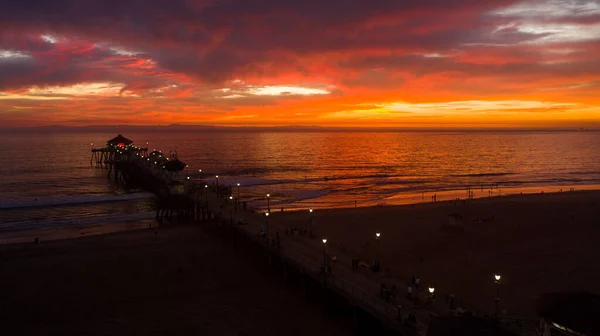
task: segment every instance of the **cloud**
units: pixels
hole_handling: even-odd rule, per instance
[[[129,109],[158,121],[245,120],[234,116],[253,116],[270,122],[283,109],[299,122],[317,116],[358,117],[365,106],[382,106],[399,101],[411,104],[469,101],[554,101],[568,103],[600,104],[594,96],[594,86],[580,84],[600,82],[600,24],[600,9],[596,1],[582,0],[470,0],[374,1],[258,0],[85,1],[85,6],[74,0],[35,0],[24,2],[0,0],[0,114],[22,100],[42,102],[43,98],[60,98],[31,109],[31,113],[48,113],[73,122],[111,115],[112,120]],[[68,112],[57,113],[56,108],[75,107],[90,116],[67,118]],[[462,110],[466,115],[477,111]]]

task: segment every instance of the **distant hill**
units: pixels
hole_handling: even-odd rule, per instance
[[[306,126],[291,125],[283,126],[224,126],[200,125],[170,124],[172,125],[109,125],[75,126],[55,125],[31,127],[0,127],[0,132],[9,133],[25,133],[29,132],[38,133],[97,133],[131,133],[135,132],[139,133],[150,132],[220,132],[225,131],[248,132],[450,132],[454,131],[483,132],[543,132],[586,131],[591,132],[600,131],[600,127],[583,129],[578,127],[549,128],[547,127],[511,128],[498,128],[484,127],[480,128],[468,127],[431,128],[393,127],[386,128],[378,127],[340,127]]]

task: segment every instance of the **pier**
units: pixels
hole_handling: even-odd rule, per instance
[[[98,168],[106,168],[110,169],[115,162],[122,158],[123,154],[133,153],[141,157],[147,156],[148,148],[134,146],[133,141],[131,141],[120,134],[112,139],[108,140],[105,146],[97,149],[92,142],[90,145],[92,154],[90,160],[90,165],[96,166]]]
[[[156,194],[158,198],[156,219],[165,224],[182,221],[193,223],[223,239],[242,255],[249,258],[270,276],[279,279],[284,286],[296,291],[308,301],[323,307],[326,313],[351,325],[360,334],[427,336],[430,323],[438,317],[452,315],[453,298],[434,298],[433,289],[421,293],[423,300],[418,306],[404,296],[406,288],[399,288],[390,295],[390,288],[384,288],[385,274],[356,269],[354,260],[343,253],[336,252],[336,259],[332,259],[325,239],[269,230],[269,212],[259,213],[246,208],[232,192],[233,187],[201,180],[192,179],[180,173],[187,165],[178,158],[177,153],[164,154],[156,150],[150,153],[146,149],[135,147],[132,142],[123,147],[117,143],[108,163],[109,176],[113,176],[117,181],[138,186]],[[530,334],[522,330],[518,334]],[[485,312],[474,312],[475,316]],[[513,330],[521,327],[516,325]]]

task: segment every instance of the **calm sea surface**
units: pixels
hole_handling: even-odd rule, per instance
[[[556,191],[564,187],[588,188],[600,185],[600,132],[346,132],[265,132],[226,131],[220,132],[124,133],[140,147],[148,142],[150,150],[177,151],[180,158],[190,166],[183,174],[195,180],[213,180],[218,173],[220,183],[241,183],[240,196],[254,207],[265,207],[265,193],[271,193],[271,205],[276,208],[341,207],[404,203],[426,200],[435,193],[441,196],[472,187],[478,197],[489,195],[491,187],[498,186],[492,193],[542,189]],[[74,225],[85,226],[107,221],[128,221],[152,218],[153,197],[139,190],[126,190],[107,179],[107,172],[90,167],[90,143],[100,146],[117,134],[99,133],[78,133],[52,134],[17,133],[0,135],[0,152],[3,158],[0,168],[0,235],[4,232],[32,228]]]

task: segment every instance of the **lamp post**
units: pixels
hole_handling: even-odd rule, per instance
[[[376,232],[377,247],[377,260],[379,263],[380,255],[380,238],[381,234],[380,232]]]
[[[268,212],[265,213],[266,219],[265,232],[265,236],[267,237],[268,240],[268,235],[269,221],[269,217],[270,213]]]
[[[429,305],[430,311],[431,313],[433,299],[434,297],[435,287],[433,286],[429,286],[428,291],[429,289]]]
[[[206,184],[204,185],[205,191],[204,190],[205,194],[206,203],[208,206],[208,185]]]
[[[313,237],[313,232],[314,222],[314,218],[313,209],[309,209],[310,218],[309,237],[311,240]]]
[[[494,275],[494,279],[496,286],[495,308],[495,319],[498,320],[499,315],[499,284],[501,277],[501,275],[497,273],[497,274]]]
[[[239,205],[240,201],[240,183],[237,183],[237,202]]]
[[[216,184],[218,187],[219,183],[219,176],[217,175],[215,176],[216,180]]]
[[[233,203],[230,207],[230,223],[233,224],[233,217],[232,219],[233,213]],[[230,196],[229,199],[231,201],[233,200],[233,196]]]
[[[322,240],[323,244],[323,267],[324,273],[326,270],[327,263],[326,252],[327,242],[327,238],[323,238]]]
[[[270,212],[270,194],[265,195],[267,196],[268,208],[268,212]]]

